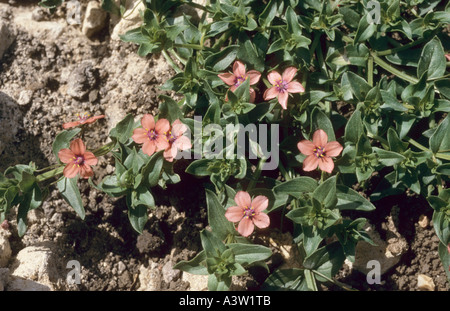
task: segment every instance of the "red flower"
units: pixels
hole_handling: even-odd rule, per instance
[[[288,67],[281,76],[277,71],[273,71],[269,73],[267,77],[269,81],[272,85],[272,87],[266,90],[264,94],[264,100],[269,100],[277,97],[279,102],[283,109],[287,109],[288,93],[300,93],[305,91],[304,87],[300,83],[296,81],[291,81],[297,72],[297,68],[293,67]]]
[[[303,140],[296,145],[301,153],[307,156],[303,162],[303,171],[311,171],[317,168],[317,165],[323,171],[330,173],[334,170],[334,163],[331,157],[335,157],[339,155],[344,148],[336,141],[328,142],[328,137],[325,131],[318,129],[313,135],[313,141]]]
[[[133,133],[132,138],[135,142],[139,144],[143,144],[142,149],[144,153],[150,156],[156,151],[164,150],[169,147],[169,142],[168,142],[165,134],[170,130],[170,122],[166,119],[159,119],[155,125],[154,117],[149,114],[145,114],[141,120],[142,128],[135,129]]]
[[[232,206],[227,209],[224,216],[231,222],[239,222],[237,230],[242,236],[247,237],[253,232],[255,225],[260,228],[265,228],[269,226],[270,222],[270,218],[263,210],[267,209],[269,201],[267,197],[261,195],[257,196],[252,200],[248,192],[242,191],[238,191],[235,197],[236,206]]]
[[[87,151],[84,144],[82,140],[78,138],[72,141],[69,149],[65,148],[60,150],[58,154],[59,159],[64,163],[67,164],[63,171],[63,175],[67,178],[73,178],[79,173],[82,178],[88,178],[93,176],[93,171],[90,165],[97,165],[98,160],[93,153]]]
[[[178,119],[173,122],[170,132],[165,133],[169,146],[165,149],[164,154],[164,158],[171,163],[176,156],[179,150],[186,150],[191,148],[192,146],[190,139],[186,136],[182,135],[187,131],[187,126]]]
[[[77,114],[77,116],[79,119],[80,120],[66,123],[63,124],[63,128],[66,129],[78,126],[78,125],[89,124],[93,123],[94,122],[99,119],[101,119],[105,117],[104,115],[89,117],[89,114],[85,113],[81,114]]]
[[[227,73],[219,74],[218,77],[224,82],[228,85],[231,86],[230,89],[233,93],[245,80],[250,79],[250,85],[257,84],[261,76],[261,73],[255,70],[251,70],[247,72],[243,63],[239,61],[235,61],[233,65],[233,73]],[[250,102],[254,102],[256,96],[253,88],[250,88]]]

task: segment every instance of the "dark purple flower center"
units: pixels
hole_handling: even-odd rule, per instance
[[[84,162],[85,161],[83,156],[75,156],[74,159],[73,163],[79,166],[83,164]]]
[[[255,211],[253,207],[251,206],[249,207],[244,207],[243,217],[246,218],[247,218],[251,217],[255,215]]]
[[[277,88],[277,91],[283,93],[281,92],[287,91],[288,85],[289,83],[286,82],[282,80],[280,80],[276,82],[274,86]]]
[[[91,116],[87,113],[82,113],[84,114],[77,114],[78,119],[79,117],[79,122],[82,124],[86,122],[86,120]]]
[[[325,157],[325,152],[324,148],[319,146],[320,147],[316,147],[313,151],[313,153],[317,158],[321,158]]]
[[[170,130],[167,134],[166,132],[165,134],[167,138],[167,140],[169,143],[173,143],[177,138]]]
[[[248,78],[242,75],[237,77],[236,76],[235,82],[235,86],[237,87],[241,85],[241,84]]]
[[[147,135],[150,140],[156,140],[156,139],[158,136],[157,132],[154,130],[149,130],[148,132],[147,130]]]

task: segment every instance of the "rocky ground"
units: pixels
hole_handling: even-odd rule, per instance
[[[0,172],[11,165],[33,161],[40,169],[55,162],[51,147],[54,138],[62,129],[61,124],[72,120],[77,113],[104,114],[105,118],[91,125],[85,137],[88,146],[93,149],[105,143],[108,131],[129,112],[138,118],[145,113],[157,113],[158,95],[164,94],[159,88],[173,73],[160,55],[142,58],[137,55],[135,46],[120,41],[116,35],[137,24],[134,14],[125,21],[119,21],[95,9],[95,1],[82,1],[81,24],[69,24],[67,18],[68,13],[65,4],[52,15],[37,6],[37,1],[14,1],[0,0],[0,144]],[[140,236],[130,227],[124,200],[111,198],[90,187],[86,182],[80,182],[87,218],[82,221],[53,188],[44,204],[29,214],[27,233],[21,239],[17,235],[14,211],[9,216],[9,228],[0,230],[0,290],[71,290],[76,291],[127,290],[202,290],[206,288],[206,278],[192,275],[171,269],[180,260],[192,258],[200,249],[199,232],[207,225],[205,201],[201,181],[183,173],[187,163],[179,161],[176,168],[182,179],[181,183],[155,194],[157,208],[151,212],[144,233]],[[361,244],[357,263],[344,266],[337,280],[362,290],[433,290],[444,291],[450,289],[437,254],[438,240],[429,221],[432,211],[421,199],[406,195],[376,202],[377,212],[361,215],[370,219],[372,232],[379,242],[377,249]],[[282,266],[295,267],[290,234],[275,229],[258,236],[258,242],[272,246],[274,254],[269,263],[271,270]],[[379,258],[384,272],[380,284],[368,285],[366,281],[364,251],[370,258]],[[258,270],[247,277],[236,279],[233,289],[256,290],[268,275]],[[95,168],[95,178],[99,180],[113,171],[111,157],[103,157]],[[69,284],[66,277],[78,268],[73,260],[79,262],[80,284]],[[428,288],[418,285],[419,274],[431,278]],[[323,290],[340,290],[330,285]]]

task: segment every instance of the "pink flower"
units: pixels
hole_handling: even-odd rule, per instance
[[[164,150],[169,147],[169,141],[168,143],[165,133],[169,132],[170,126],[170,122],[166,119],[160,119],[155,123],[154,118],[151,114],[146,114],[142,117],[141,122],[142,128],[138,128],[133,131],[132,139],[138,144],[143,144],[142,149],[144,153],[150,156],[156,151]]]
[[[301,153],[307,156],[303,162],[303,171],[311,171],[317,168],[317,165],[323,171],[330,173],[334,170],[334,163],[331,157],[335,157],[339,155],[344,148],[336,141],[328,142],[328,137],[325,131],[319,129],[313,134],[313,138],[312,142],[307,140],[300,141],[297,145],[298,148]]]
[[[72,141],[70,145],[69,149],[65,148],[60,150],[58,154],[59,159],[64,163],[67,164],[63,171],[63,175],[67,178],[73,178],[79,173],[82,178],[88,178],[94,175],[91,165],[96,165],[98,162],[98,160],[92,152],[88,152],[82,140],[79,138]]]
[[[261,76],[261,73],[255,70],[251,70],[247,72],[243,63],[239,61],[235,61],[233,65],[233,73],[227,73],[219,74],[218,77],[225,83],[230,86],[230,89],[233,93],[245,80],[250,79],[250,85],[254,85],[254,84],[258,83]],[[254,102],[256,96],[253,88],[250,88],[250,102]]]
[[[291,81],[297,72],[297,68],[293,67],[288,67],[281,76],[277,71],[270,72],[267,77],[269,81],[272,85],[272,87],[266,90],[264,94],[264,100],[269,100],[277,97],[278,101],[283,108],[283,109],[287,109],[288,93],[300,93],[305,91],[304,87],[300,83],[296,81]]]
[[[79,120],[71,122],[65,123],[63,124],[63,128],[66,129],[78,126],[78,125],[89,124],[90,124],[96,121],[96,120],[106,117],[103,115],[96,116],[90,117],[91,116],[87,113],[82,113],[84,114],[77,114],[77,116],[79,119]]]
[[[192,146],[190,139],[186,136],[183,136],[187,129],[187,126],[178,119],[173,122],[171,129],[166,133],[165,133],[169,146],[165,149],[164,154],[164,158],[171,163],[176,156],[179,150],[186,150],[191,148]]]
[[[445,56],[448,62],[449,60],[450,62],[450,54],[445,54]]]
[[[252,200],[248,192],[242,191],[238,191],[235,197],[236,206],[231,206],[226,210],[225,217],[232,222],[239,222],[237,230],[242,236],[247,237],[253,232],[255,225],[260,228],[265,228],[269,226],[270,222],[269,216],[263,212],[268,206],[269,201],[267,197],[261,195],[257,196]]]

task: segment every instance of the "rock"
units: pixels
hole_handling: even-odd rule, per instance
[[[419,218],[419,219],[418,223],[421,228],[426,228],[429,224],[429,220],[427,216],[425,215],[421,215]]]
[[[7,290],[23,291],[24,290],[55,290],[54,285],[58,277],[58,268],[57,259],[54,254],[55,244],[52,242],[42,242],[41,244],[33,246],[29,246],[23,249],[19,252],[10,268],[12,271],[11,275],[12,279],[8,284]]]
[[[139,276],[140,286],[137,291],[157,291],[161,290],[161,272],[159,268],[157,263],[153,262],[150,261],[149,265],[149,269],[142,265],[139,270],[140,272]]]
[[[433,279],[423,274],[419,274],[418,277],[418,285],[417,283],[418,289],[426,291],[434,291],[435,289],[435,285]]]
[[[12,234],[8,231],[3,229],[0,229],[0,268],[5,268],[8,264],[12,254],[12,252],[9,241],[9,236]]]
[[[120,40],[119,36],[124,34],[131,29],[139,27],[143,23],[142,19],[140,15],[140,11],[145,11],[145,6],[142,0],[126,0],[125,7],[125,11],[123,15],[127,17],[117,20],[117,17],[113,16],[111,21],[114,26],[110,37],[114,40]],[[116,0],[116,5],[120,3]]]
[[[8,24],[8,23],[1,19],[0,20],[0,59],[1,59],[6,51],[11,45],[14,41],[16,36],[15,33]]]
[[[14,141],[22,122],[22,114],[14,100],[6,94],[0,91],[0,129],[2,129],[0,132],[0,154],[3,152],[6,145]]]
[[[121,275],[126,269],[126,268],[125,264],[121,261],[119,261],[118,266],[118,274]]]
[[[8,268],[0,268],[0,291],[4,291],[9,281],[9,276],[10,272]]]
[[[196,275],[185,272],[183,272],[182,275],[182,281],[186,282],[190,284],[189,291],[203,291],[207,290],[208,286],[208,275]]]
[[[82,28],[82,33],[89,38],[91,38],[105,27],[107,15],[106,11],[102,9],[100,3],[96,1],[90,1],[87,6]]]
[[[19,97],[17,101],[18,105],[22,106],[26,106],[27,105],[31,102],[34,91],[32,90],[22,90],[19,95]]]
[[[406,241],[398,232],[393,224],[392,217],[388,217],[387,232],[386,234],[387,242],[381,239],[379,233],[375,231],[372,225],[367,222],[365,230],[376,245],[372,245],[364,241],[359,241],[356,246],[355,253],[355,261],[352,268],[353,268],[365,274],[372,270],[373,266],[371,265],[367,266],[369,261],[376,260],[380,265],[380,275],[384,274],[400,261],[401,255],[405,253],[408,247]]]
[[[161,271],[162,273],[163,280],[168,284],[173,281],[175,281],[179,279],[181,275],[181,271],[179,270],[174,270],[173,267],[173,263],[170,261],[168,261],[163,267]]]
[[[90,61],[84,61],[80,64],[72,71],[68,80],[67,90],[67,94],[76,99],[82,100],[92,89],[96,87],[99,77],[99,72]]]

